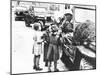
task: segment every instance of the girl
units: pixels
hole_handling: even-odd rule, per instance
[[[34,26],[33,27],[35,31],[34,32],[34,38],[33,36],[34,44],[33,48],[34,58],[34,65],[33,69],[40,70],[41,70],[43,69],[39,67],[39,63],[40,57],[42,50],[42,43],[43,39],[42,41],[42,35],[40,23],[34,23]]]
[[[48,66],[48,72],[51,72],[50,66],[51,68],[51,62],[52,60],[51,59],[53,55],[54,67],[54,72],[60,71],[57,69],[57,61],[59,58],[59,54],[58,45],[58,41],[57,30],[58,30],[56,25],[54,25],[51,27],[52,31],[49,35],[49,46],[47,54]]]

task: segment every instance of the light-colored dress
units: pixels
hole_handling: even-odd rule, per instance
[[[42,51],[42,41],[44,40],[41,39],[42,35],[43,35],[41,31],[34,31],[34,37],[33,38],[34,42],[33,47],[33,51],[34,55],[41,55]]]

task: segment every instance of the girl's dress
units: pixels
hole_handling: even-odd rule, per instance
[[[42,41],[41,36],[42,38],[42,32],[40,31],[35,31],[34,34],[34,38],[33,36],[34,41],[33,50],[34,55],[41,55],[42,51]]]

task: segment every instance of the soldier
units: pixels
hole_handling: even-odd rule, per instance
[[[72,63],[74,59],[72,55],[70,54],[71,52],[74,56],[75,53],[73,52],[76,50],[69,49],[69,46],[72,47],[72,43],[73,31],[73,24],[71,23],[72,17],[73,15],[71,13],[68,13],[64,14],[64,19],[61,26],[62,32],[61,34],[62,36],[61,40],[62,39],[61,43],[62,41],[62,51],[63,51],[61,59],[65,64],[67,64],[68,69],[69,67],[73,67],[73,63]],[[70,59],[71,57],[71,61]],[[67,47],[67,48],[66,49],[66,47]]]

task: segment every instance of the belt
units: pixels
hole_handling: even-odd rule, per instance
[[[37,42],[37,44],[41,44],[41,42]]]
[[[57,45],[57,43],[51,43],[49,44]]]

